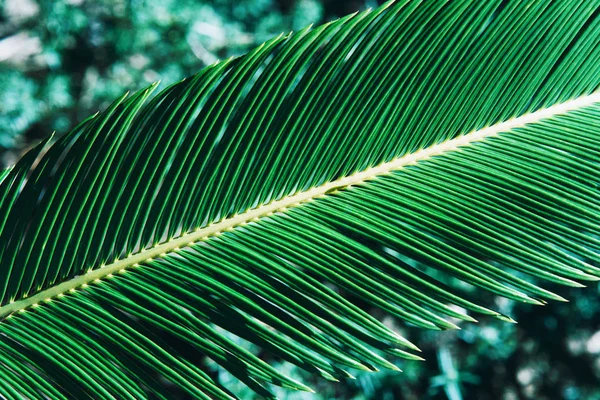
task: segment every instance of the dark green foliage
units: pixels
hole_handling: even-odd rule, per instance
[[[233,55],[241,55],[253,47],[280,33],[302,28],[311,23],[320,23],[324,17],[324,8],[317,0],[300,0],[283,7],[286,3],[273,0],[236,1],[230,0],[209,1],[191,0],[42,0],[7,0],[0,7],[0,48],[0,166],[14,163],[17,151],[54,131],[60,136],[72,128],[76,122],[106,107],[117,97],[130,90],[138,90],[158,80],[168,83],[175,82],[193,74],[206,65]]]

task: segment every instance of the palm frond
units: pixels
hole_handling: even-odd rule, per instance
[[[302,390],[311,389],[279,372],[222,331],[256,344],[288,362],[332,380],[350,376],[352,370],[398,369],[394,358],[419,359],[416,346],[381,323],[340,293],[350,294],[414,326],[437,330],[457,327],[448,317],[471,321],[476,314],[512,319],[479,303],[464,286],[480,288],[528,304],[565,299],[540,286],[544,281],[573,286],[600,278],[600,142],[597,128],[600,122],[600,1],[392,1],[375,10],[355,14],[321,26],[274,38],[248,54],[209,66],[193,77],[170,86],[146,103],[155,86],[123,98],[47,148],[46,142],[33,149],[8,172],[0,174],[0,311],[0,394],[8,398],[169,398],[157,381],[162,377],[195,398],[233,398],[233,394],[217,383],[198,365],[205,355],[267,399],[269,384]]]
[[[0,170],[0,184],[2,181],[10,171],[10,168],[6,168],[8,169]]]

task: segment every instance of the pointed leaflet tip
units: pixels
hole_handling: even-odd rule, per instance
[[[376,369],[374,370],[363,364],[359,362],[354,362],[356,363],[353,363],[354,368],[364,371],[369,372],[374,372],[378,370]]]
[[[395,349],[387,349],[386,352],[387,353],[396,357],[398,357],[409,360],[422,361],[426,360],[425,359],[417,355],[403,351],[404,350],[393,348]]]
[[[397,334],[395,334],[396,342],[415,351],[422,352],[418,347],[411,342],[401,336]]]
[[[423,351],[419,348],[415,346],[411,348],[411,349],[415,351],[421,352]]]
[[[392,363],[390,367],[388,367],[388,368],[395,371],[399,372],[403,372],[402,371],[400,368],[393,364]]]
[[[521,299],[522,302],[535,305],[544,305],[548,303],[544,301],[544,300],[532,298],[533,297],[526,297]]]
[[[593,270],[594,267],[590,265],[586,265],[586,267],[592,267],[590,268],[586,268],[586,271],[578,270],[578,271],[577,275],[573,275],[572,278],[575,279],[580,279],[582,280],[595,282],[600,281],[600,276],[596,275],[598,272]]]
[[[505,322],[517,324],[518,322],[510,317],[509,316],[500,314],[501,315],[496,316],[496,318]]]
[[[584,288],[587,286],[585,285],[575,281],[570,281],[572,282],[569,286],[577,288]]]
[[[464,320],[464,321],[477,323],[478,321],[478,320],[474,318],[467,314],[462,314],[461,318]]]
[[[569,302],[567,299],[561,296],[554,293],[551,293],[550,297],[549,295],[548,297],[553,300],[563,302]],[[547,304],[546,300],[545,302],[544,300],[544,304]]]
[[[292,379],[290,379],[292,383],[290,383],[282,384],[281,387],[287,388],[289,389],[302,391],[312,393],[316,393],[313,389],[307,386],[302,383]]]
[[[387,369],[395,371],[401,371],[396,365],[382,357],[378,357],[378,361],[381,363],[379,365]]]
[[[327,380],[335,382],[339,382],[339,380],[328,372],[320,368],[316,367],[315,367],[319,372],[321,376]]]
[[[448,329],[461,330],[461,328],[457,325],[449,321],[444,321],[446,322],[443,327],[443,328]]]

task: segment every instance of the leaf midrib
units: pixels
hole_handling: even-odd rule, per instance
[[[403,167],[459,148],[477,142],[504,132],[591,105],[600,101],[600,92],[591,94],[511,119],[446,141],[350,175],[269,203],[222,220],[218,222],[185,234],[106,265],[41,291],[32,296],[15,301],[0,307],[0,318],[6,317],[13,313],[25,310],[30,307],[36,307],[57,297],[61,297],[65,294],[112,276],[118,273],[123,273],[146,262],[195,243],[200,242],[234,228],[298,205],[318,198],[335,191],[345,189],[399,169]]]

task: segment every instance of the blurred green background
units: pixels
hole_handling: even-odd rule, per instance
[[[368,7],[377,6],[377,2],[351,1],[344,2],[309,0],[257,0],[249,1],[217,0],[211,1],[183,0],[0,0],[0,165],[12,165],[25,148],[54,131],[58,134],[67,131],[82,119],[104,108],[117,97],[130,90],[138,90],[158,80],[162,81],[162,87],[191,75],[204,66],[234,55],[241,55],[257,45],[281,33],[302,28],[311,23],[318,23]]]
[[[358,10],[377,6],[377,1],[295,0],[213,0],[0,0],[0,167],[12,165],[31,146],[54,131],[60,136],[80,120],[104,108],[113,100],[127,91],[140,89],[158,80],[165,86],[192,74],[207,64],[245,52],[273,36],[301,28],[311,23],[321,23]],[[600,400],[600,285],[592,284],[585,290],[550,288],[572,301],[540,307],[517,305],[489,294],[472,294],[520,322],[516,325],[485,318],[478,324],[461,324],[461,331],[429,332],[410,329],[375,310],[370,310],[422,348],[427,361],[398,363],[405,372],[356,373],[356,379],[338,383],[325,382],[283,363],[278,367],[310,384],[319,394],[295,393],[274,389],[282,399],[497,399],[510,400],[533,399]],[[233,378],[207,362],[206,370],[245,400],[254,396]],[[185,398],[176,393],[173,398]]]

